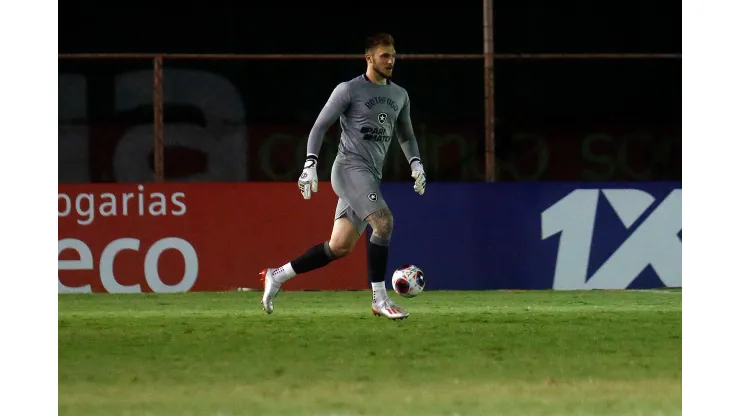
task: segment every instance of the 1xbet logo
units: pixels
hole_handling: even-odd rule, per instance
[[[646,268],[650,265],[666,287],[681,287],[681,268],[682,244],[679,234],[682,229],[682,190],[675,189],[662,201],[656,204],[655,198],[645,191],[633,189],[606,189],[600,190],[580,189],[572,192],[541,213],[541,239],[545,240],[555,235],[560,234],[553,284],[553,289],[569,290],[576,289],[626,289]],[[595,244],[594,231],[601,242],[614,237],[608,231],[596,227],[609,219],[597,223],[597,208],[600,192],[605,198],[609,206],[600,205],[600,210],[611,210],[599,215],[615,215],[629,234],[595,271],[589,278],[588,271]]]

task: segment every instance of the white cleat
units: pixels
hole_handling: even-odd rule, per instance
[[[268,269],[263,270],[259,273],[260,279],[263,283],[264,287],[264,293],[261,302],[266,313],[270,315],[273,311],[273,301],[278,294],[282,286],[272,278],[272,273],[274,269]]]
[[[372,309],[373,315],[380,316],[384,316],[390,319],[395,320],[403,319],[407,318],[409,314],[402,308],[394,303],[393,301],[388,298],[373,302]]]

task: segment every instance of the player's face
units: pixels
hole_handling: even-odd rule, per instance
[[[392,46],[382,46],[382,45],[375,48],[375,49],[370,57],[370,63],[373,69],[376,73],[384,78],[390,78],[392,77],[396,54],[395,48]]]

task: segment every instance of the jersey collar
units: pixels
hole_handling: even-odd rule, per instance
[[[369,79],[365,73],[363,73],[362,76],[364,80],[370,83],[374,84],[371,80]],[[386,85],[390,85],[391,84],[391,80],[390,79],[386,79],[387,83]],[[381,85],[379,84],[375,84],[376,85]]]

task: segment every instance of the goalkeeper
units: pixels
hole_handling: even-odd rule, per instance
[[[304,199],[310,199],[312,194],[318,191],[317,167],[319,152],[325,133],[339,118],[342,131],[337,156],[332,166],[331,177],[332,187],[338,198],[333,229],[329,240],[312,247],[295,259],[278,268],[268,268],[261,271],[260,276],[264,283],[263,308],[269,315],[273,310],[273,302],[283,283],[297,275],[320,268],[349,254],[369,223],[372,229],[368,251],[368,277],[372,291],[372,310],[374,314],[392,319],[404,319],[409,313],[389,299],[385,285],[388,253],[393,227],[393,217],[380,191],[383,164],[395,131],[403,152],[410,165],[411,175],[415,180],[413,188],[421,196],[425,191],[426,179],[410,118],[410,103],[407,91],[391,81],[396,55],[393,38],[386,34],[378,34],[367,39],[365,54],[367,69],[364,74],[337,85],[319,115],[309,135],[307,147],[307,157],[298,185]]]

